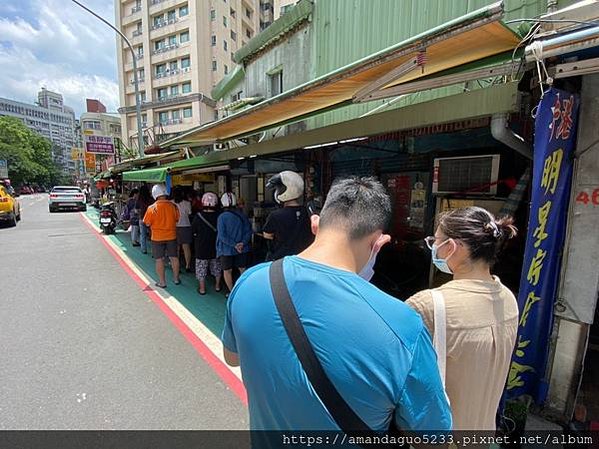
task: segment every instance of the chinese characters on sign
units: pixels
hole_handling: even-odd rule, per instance
[[[518,300],[520,314],[517,343],[508,375],[507,392],[509,398],[528,394],[539,404],[545,401],[547,390],[545,374],[560,262],[560,255],[565,236],[566,221],[572,174],[572,164],[570,154],[574,151],[576,123],[579,102],[577,96],[552,88],[542,100],[535,124],[535,133],[531,208],[523,267]]]
[[[111,155],[115,153],[114,141],[112,137],[106,136],[88,135],[84,136],[85,144],[85,151],[88,153],[100,154]]]

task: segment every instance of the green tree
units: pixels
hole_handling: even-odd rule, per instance
[[[27,128],[22,121],[15,117],[0,117],[0,158],[8,161],[9,176],[14,185],[20,185],[24,183],[45,184],[53,184],[59,181],[61,177],[60,169],[56,165],[52,158],[52,145],[50,141]]]

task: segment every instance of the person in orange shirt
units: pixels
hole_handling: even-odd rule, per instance
[[[180,283],[179,273],[180,269],[179,264],[176,229],[176,226],[180,216],[177,206],[172,202],[167,199],[167,194],[166,187],[162,184],[155,184],[152,189],[152,195],[156,201],[153,205],[149,206],[144,216],[143,221],[145,225],[151,228],[152,254],[155,260],[156,271],[160,280],[155,285],[161,288],[166,288],[166,277],[165,272],[164,257],[168,256],[171,262],[171,266],[173,270],[174,284],[179,285]]]

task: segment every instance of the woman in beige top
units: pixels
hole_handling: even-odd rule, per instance
[[[483,208],[470,207],[452,211],[440,217],[435,236],[425,239],[432,252],[433,262],[439,270],[453,275],[453,280],[435,290],[427,290],[417,293],[407,301],[422,317],[433,338],[435,329],[433,296],[445,302],[446,362],[445,386],[452,410],[454,430],[495,430],[495,416],[506,380],[517,333],[518,319],[518,307],[515,297],[490,271],[497,253],[505,241],[515,236],[516,230],[510,218],[496,220],[494,216]],[[439,337],[443,331],[437,326]]]

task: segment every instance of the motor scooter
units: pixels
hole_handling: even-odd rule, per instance
[[[113,202],[109,202],[102,205],[99,216],[100,226],[104,234],[108,235],[114,233],[117,225],[117,218]]]

